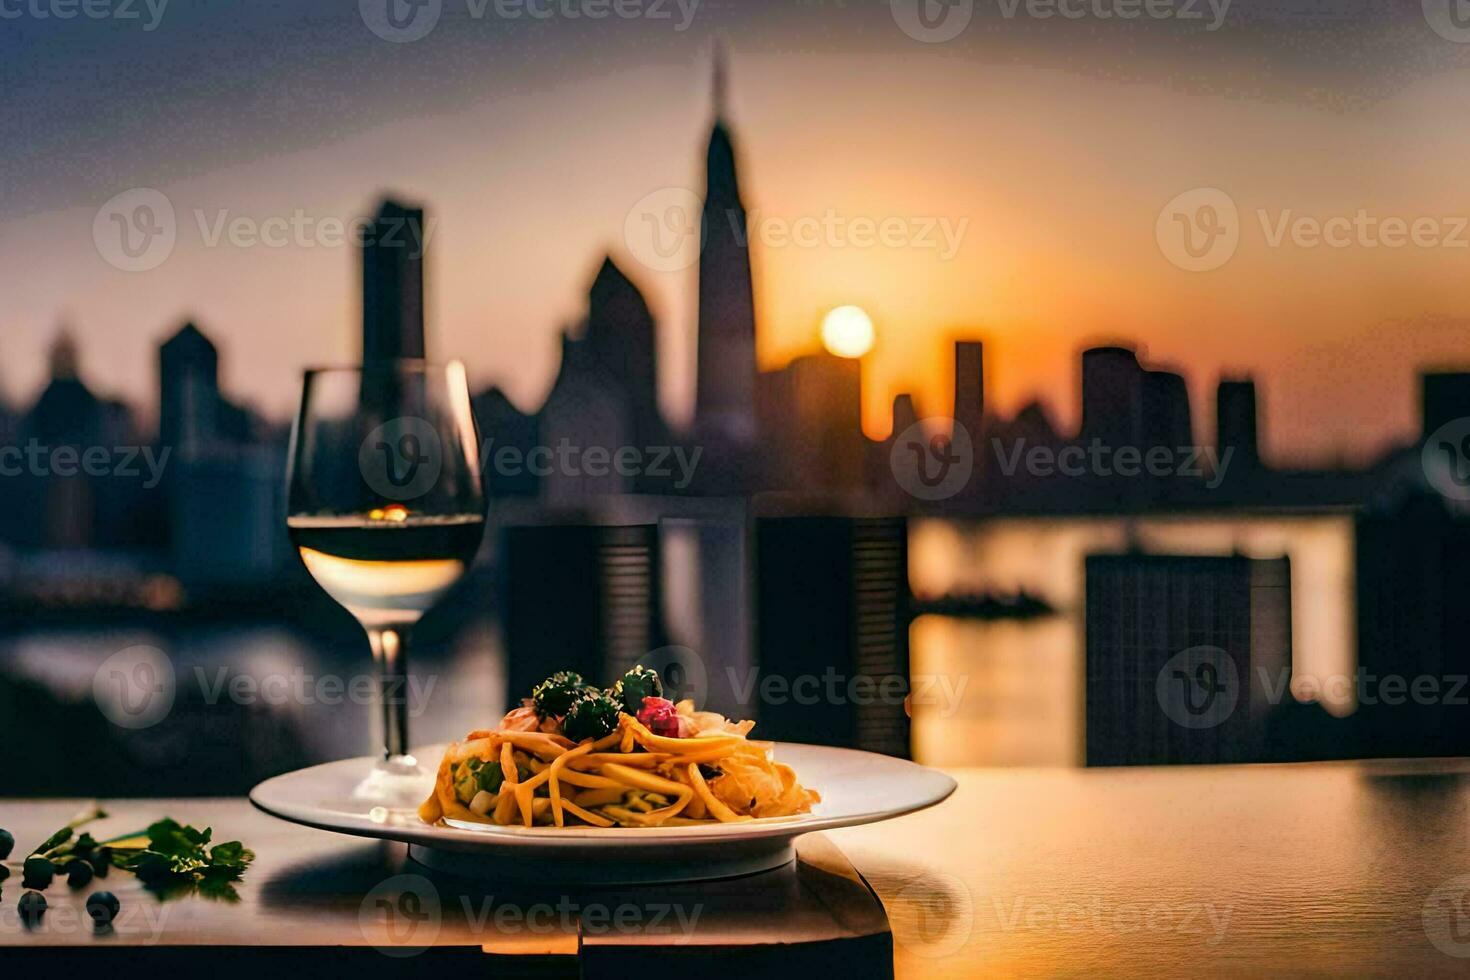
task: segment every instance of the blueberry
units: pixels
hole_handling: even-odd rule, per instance
[[[70,862],[67,866],[67,881],[69,886],[73,888],[80,888],[90,883],[94,875],[93,868],[84,860],[78,859]]]
[[[114,919],[120,908],[119,900],[110,892],[100,891],[92,894],[86,899],[86,911],[98,926],[106,925]]]
[[[112,851],[110,847],[102,846],[88,856],[87,861],[91,866],[97,878],[104,878],[108,876],[111,866]]]
[[[0,882],[4,882],[11,874],[9,867],[3,864],[0,864]]]
[[[36,924],[47,910],[47,902],[44,896],[36,891],[28,891],[21,898],[18,904],[18,909],[21,919],[29,925]]]
[[[23,866],[23,875],[24,887],[32,889],[45,889],[51,884],[55,871],[54,865],[48,859],[38,856],[33,856],[26,859]]]
[[[0,829],[0,860],[4,860],[8,858],[12,851],[14,846],[14,837],[8,830]]]

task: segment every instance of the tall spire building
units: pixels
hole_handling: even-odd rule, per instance
[[[752,444],[756,434],[755,384],[756,380],[755,323],[751,269],[745,210],[740,193],[733,140],[725,122],[726,66],[723,50],[714,51],[713,86],[715,118],[707,154],[707,185],[702,217],[702,251],[699,269],[696,428],[699,438],[727,447]]]

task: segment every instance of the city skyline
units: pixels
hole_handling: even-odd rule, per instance
[[[1140,26],[1142,86],[1098,75],[1082,40],[1056,34],[1089,84],[1053,72],[1061,58],[1005,33],[974,32],[950,48],[907,39],[883,14],[803,11],[793,29],[851,29],[857,49],[793,63],[764,31],[744,32],[731,60],[730,116],[740,139],[745,205],[764,222],[825,216],[969,219],[955,256],[942,261],[934,250],[772,247],[767,223],[751,236],[759,366],[769,370],[817,348],[818,322],[830,307],[856,302],[875,316],[879,344],[864,363],[863,422],[870,438],[885,435],[893,395],[913,391],[921,415],[945,414],[951,385],[947,339],[976,335],[1007,369],[988,388],[990,402],[1009,415],[1040,396],[1062,430],[1077,425],[1075,351],[1124,337],[1188,379],[1194,416],[1207,424],[1217,377],[1252,374],[1271,423],[1261,433],[1266,455],[1297,462],[1364,461],[1416,432],[1416,370],[1460,365],[1470,301],[1458,287],[1454,249],[1269,247],[1255,212],[1326,217],[1366,207],[1376,215],[1452,215],[1468,211],[1450,171],[1470,151],[1461,135],[1418,131],[1413,146],[1385,149],[1370,133],[1402,129],[1434,99],[1458,99],[1452,52],[1426,28],[1380,55],[1414,70],[1375,90],[1349,87],[1352,111],[1316,102],[1310,80],[1330,70],[1317,47],[1300,56],[1301,79],[1277,79],[1279,98],[1244,104],[1223,97],[1258,51],[1227,23],[1205,76],[1228,75],[1231,84],[1186,83],[1154,26]],[[224,388],[279,421],[290,415],[302,366],[355,359],[357,272],[351,249],[210,248],[201,243],[195,208],[210,229],[222,213],[259,220],[300,210],[314,217],[362,215],[382,192],[423,204],[437,228],[426,298],[431,345],[466,360],[476,388],[496,383],[523,412],[541,403],[555,378],[559,337],[605,254],[611,253],[649,301],[661,351],[660,407],[681,429],[692,420],[696,385],[694,276],[642,267],[624,243],[625,221],[641,199],[664,188],[694,187],[711,110],[705,67],[710,30],[659,38],[658,58],[627,56],[616,33],[603,63],[564,63],[564,80],[463,92],[424,115],[388,108],[374,125],[368,99],[353,102],[352,124],[265,157],[129,166],[108,185],[55,183],[48,211],[17,209],[0,226],[0,259],[16,274],[0,360],[0,391],[13,407],[35,396],[44,380],[44,353],[60,320],[72,322],[83,351],[83,369],[109,395],[146,408],[154,383],[150,347],[187,319],[199,323],[225,352]],[[100,203],[127,186],[158,186],[179,211],[180,243],[166,265],[145,273],[124,274],[99,259],[88,229]],[[1155,218],[1177,192],[1223,184],[1241,209],[1240,251],[1223,268],[1196,274],[1172,266],[1154,240]],[[933,131],[922,91],[975,92],[963,125]],[[448,42],[491,43],[447,21],[413,53],[413,63],[450,58]],[[1272,133],[1312,133],[1298,160],[1271,159]],[[367,36],[385,74],[399,77],[406,53]],[[566,120],[571,137],[534,139],[531,114]],[[1412,153],[1420,190],[1383,196],[1408,159]],[[1162,118],[1174,126],[1168,159],[1148,128]],[[1385,26],[1371,20],[1334,29],[1371,37]],[[1105,105],[1117,134],[1105,136],[1096,119]],[[1228,136],[1259,131],[1263,139],[1240,146]],[[520,56],[496,50],[502,72]]]

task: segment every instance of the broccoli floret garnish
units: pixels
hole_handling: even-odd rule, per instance
[[[663,697],[663,685],[656,670],[636,664],[616,682],[610,693],[613,699],[621,704],[623,710],[636,716],[642,707],[644,697]]]
[[[567,738],[575,742],[601,738],[617,729],[621,706],[604,692],[592,689],[584,692],[571,703],[563,722],[563,729]]]
[[[587,685],[580,674],[572,671],[559,671],[549,677],[534,688],[532,694],[532,700],[537,714],[544,718],[565,715],[573,701],[579,693],[587,689]]]

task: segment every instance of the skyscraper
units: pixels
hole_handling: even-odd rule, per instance
[[[397,358],[422,358],[426,356],[424,321],[424,245],[426,239],[422,209],[406,207],[391,200],[384,200],[367,233],[362,247],[363,325],[362,354],[364,364]]]
[[[783,489],[830,490],[857,487],[863,479],[864,447],[861,425],[861,361],[823,351],[795,358],[785,368],[760,374],[760,429],[766,476]]]
[[[755,321],[746,214],[739,188],[735,148],[725,120],[726,65],[723,51],[716,50],[714,58],[714,100],[715,118],[707,153],[707,180],[701,227],[703,248],[699,265],[696,427],[700,438],[722,446],[751,444],[756,436],[755,386],[756,382]]]
[[[955,341],[954,419],[965,427],[972,441],[980,439],[984,408],[984,377],[983,344],[979,341],[962,341]]]
[[[161,445],[171,447],[182,456],[194,455],[211,442],[216,434],[217,410],[219,404],[218,357],[214,344],[192,323],[187,323],[159,348],[160,417],[159,436]]]
[[[1440,371],[1427,371],[1420,374],[1421,400],[1422,438],[1427,438],[1443,425],[1457,419],[1470,417],[1470,372]]]
[[[1145,452],[1155,447],[1177,449],[1193,445],[1193,438],[1188,390],[1184,378],[1175,372],[1149,370],[1144,372],[1143,377],[1140,427],[1141,431],[1141,448]]]
[[[564,439],[579,447],[599,447],[610,454],[625,446],[666,445],[669,436],[657,405],[657,362],[654,320],[640,291],[610,259],[604,260],[590,288],[588,314],[579,336],[563,334],[562,366],[536,421],[541,445],[554,446]],[[596,479],[584,473],[553,473],[541,482],[545,496],[564,502],[595,494],[632,492],[640,488],[637,479],[611,470]],[[641,489],[668,491],[668,482],[647,477]]]
[[[1241,474],[1254,470],[1259,465],[1257,402],[1254,382],[1248,379],[1234,380],[1222,379],[1217,387],[1216,408],[1218,458],[1223,459],[1226,452],[1231,451],[1230,469]]]
[[[799,516],[762,518],[756,525],[757,648],[761,680],[780,679],[791,696],[764,698],[753,704],[748,691],[740,713],[755,712],[762,737],[856,748],[903,757],[910,755],[910,724],[903,697],[909,692],[908,533],[906,519]]]
[[[657,402],[657,352],[655,323],[645,300],[638,288],[609,257],[604,260],[590,288],[587,327],[585,335],[593,360],[618,379],[626,390],[632,413],[631,426],[639,445],[657,445],[667,438]]]
[[[1291,592],[1289,559],[1126,554],[1089,556],[1086,560],[1086,756],[1088,765],[1132,765],[1264,761],[1269,755],[1270,715],[1287,696],[1291,664]]]
[[[1142,403],[1143,373],[1133,350],[1115,346],[1087,349],[1082,356],[1082,407],[1081,436],[1083,443],[1097,438],[1106,446],[1117,448],[1140,445],[1140,422]]]

